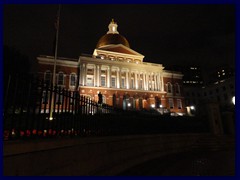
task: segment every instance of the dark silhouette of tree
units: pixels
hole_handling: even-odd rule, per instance
[[[21,53],[16,49],[12,47],[6,46],[4,44],[3,55],[3,59],[4,63],[3,66],[4,86],[4,96],[6,95],[6,91],[9,97],[15,92],[17,84],[17,80],[21,86],[25,86],[26,85],[22,82],[26,82],[29,76],[30,68],[29,58]],[[21,84],[20,82],[21,80]]]
[[[29,58],[21,53],[16,49],[15,48],[4,45],[3,55],[4,65],[4,79],[7,79],[9,75],[25,75],[29,73],[30,71],[30,67]]]

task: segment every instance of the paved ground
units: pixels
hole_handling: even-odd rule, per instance
[[[234,150],[226,150],[208,151],[194,151],[186,153],[171,155],[161,158],[152,160],[140,165],[134,167],[118,175],[123,176],[234,176],[235,170],[235,155]]]

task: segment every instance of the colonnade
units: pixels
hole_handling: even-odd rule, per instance
[[[97,64],[92,64],[82,63],[80,67],[80,81],[79,83],[83,86],[89,86],[89,84],[87,84],[87,79],[89,76],[92,81],[91,86],[98,87],[118,88],[125,89],[147,90],[150,91],[164,91],[164,86],[163,77],[161,71],[159,72],[153,72],[149,67],[149,71],[148,69],[142,69],[123,67],[112,66]],[[104,83],[100,81],[103,79]],[[103,77],[102,79],[100,78]]]

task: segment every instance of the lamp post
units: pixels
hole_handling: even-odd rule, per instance
[[[56,35],[55,39],[56,37],[55,47],[54,62],[53,77],[53,81],[52,81],[53,86],[55,86],[55,82],[56,70],[56,61],[57,57],[58,43],[59,29],[59,25],[60,15],[61,5],[59,5],[58,10],[58,11],[55,24],[56,31]],[[54,99],[52,95],[51,104],[50,111],[50,115],[49,120],[53,120],[53,109]]]

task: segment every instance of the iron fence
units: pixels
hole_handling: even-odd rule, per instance
[[[99,114],[99,115],[113,112],[113,108],[106,104],[99,104],[91,100],[90,98],[80,95],[78,91],[67,90],[61,87],[49,85],[49,84],[37,79],[33,77],[9,76],[8,81],[4,82],[5,87],[4,92],[4,139],[7,140],[22,137],[34,137],[39,136],[43,137],[59,135],[81,135],[88,134],[90,131],[96,133],[96,122],[93,121],[89,122],[87,116]],[[52,108],[52,118],[50,117]]]

